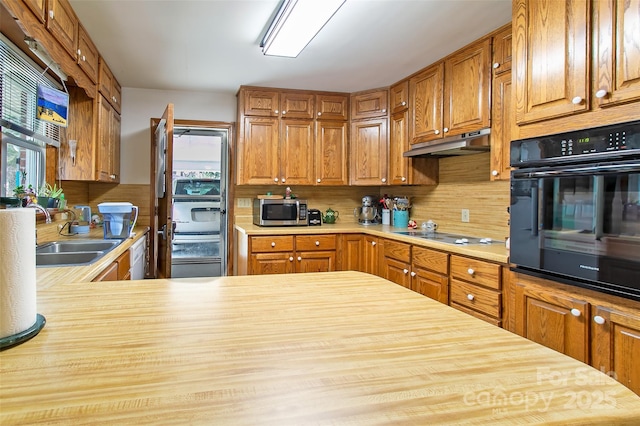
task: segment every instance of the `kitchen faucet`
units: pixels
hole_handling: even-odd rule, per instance
[[[51,218],[50,214],[47,209],[40,205],[35,203],[33,203],[26,206],[29,207],[35,208],[40,211],[45,215],[45,223],[49,224],[50,222],[51,224]]]

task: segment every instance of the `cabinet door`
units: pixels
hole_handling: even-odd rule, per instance
[[[403,153],[409,150],[410,146],[408,136],[408,112],[405,108],[405,111],[393,114],[391,118],[390,125],[389,156],[389,185],[395,185],[410,184],[409,173],[410,175],[410,159],[403,156]]]
[[[410,79],[409,84],[410,132],[410,143],[415,144],[442,138],[443,116],[442,117],[443,99],[444,69],[444,63],[440,62],[431,66]]]
[[[491,54],[491,39],[486,39],[458,53],[445,62],[444,122],[443,136],[458,134],[483,128],[489,127],[490,123]]]
[[[335,271],[336,257],[336,251],[311,251],[309,252],[297,252],[296,265],[296,272],[322,272]]]
[[[407,288],[411,289],[411,285],[410,264],[406,262],[401,261],[391,258],[385,256],[382,266],[383,272],[382,277],[388,280],[403,286]]]
[[[352,122],[351,127],[350,162],[350,183],[353,185],[375,185],[386,184],[387,180],[387,152],[388,148],[387,135],[387,119],[375,119]]]
[[[408,109],[409,95],[409,84],[408,80],[405,80],[396,84],[390,88],[390,103],[391,113],[396,113],[404,111]]]
[[[507,72],[493,79],[492,113],[491,136],[491,180],[510,180],[510,151],[512,116],[512,86],[511,73]]]
[[[111,125],[111,135],[110,139],[111,143],[111,161],[110,174],[109,178],[111,183],[119,183],[120,179],[120,167],[121,129],[121,115],[114,110],[112,110]]]
[[[351,119],[356,120],[386,116],[388,108],[388,90],[377,90],[363,93],[356,93],[351,96]]]
[[[593,310],[591,326],[592,334],[592,366],[608,374],[612,374],[614,378],[640,396],[640,363],[638,359],[640,352],[640,315],[632,315],[612,307],[596,306]]]
[[[79,22],[68,0],[48,0],[48,5],[47,28],[74,60],[76,59],[76,55],[78,31],[78,26]]]
[[[114,77],[110,69],[107,64],[101,56],[99,59],[99,81],[98,88],[100,93],[111,103],[113,100],[113,96],[112,92],[114,85]]]
[[[533,341],[565,354],[583,362],[588,362],[588,326],[589,306],[587,302],[575,299],[569,295],[565,295],[556,290],[548,291],[538,287],[530,286],[519,279],[516,285],[515,306],[516,318],[515,323],[516,333]]]
[[[96,177],[98,181],[111,181],[111,173],[113,169],[112,164],[112,136],[113,126],[112,122],[113,110],[111,106],[103,96],[98,96],[98,129],[96,165]]]
[[[378,238],[368,235],[363,235],[363,253],[364,253],[362,265],[362,271],[368,273],[375,275],[380,275],[379,267],[380,263],[380,252],[378,248]]]
[[[278,253],[256,253],[251,255],[251,263],[250,274],[254,275],[275,274],[292,273],[294,270],[294,258],[292,252],[280,252]]]
[[[513,66],[515,71],[516,93],[516,124],[529,123],[586,111],[589,105],[589,26],[590,2],[579,0],[558,1],[554,0],[529,1],[525,0],[515,0],[513,6],[515,47],[515,58]]]
[[[95,99],[89,98],[84,90],[78,87],[68,87],[70,97],[69,110],[69,117],[77,117],[70,121],[66,133],[66,140],[77,140],[76,160],[71,159],[68,143],[62,143],[59,149],[58,170],[58,178],[64,180],[93,181],[97,179],[95,159],[97,146],[99,138],[95,133],[96,127],[95,121],[98,120],[100,95]]]
[[[280,183],[288,185],[312,185],[314,181],[314,122],[310,120],[282,119],[280,134],[281,136],[279,152],[280,171]]]
[[[411,289],[417,292],[438,301],[444,304],[448,304],[449,300],[448,294],[449,290],[449,283],[448,276],[440,274],[420,268],[414,266],[411,273],[412,279]]]
[[[317,120],[329,120],[346,121],[348,118],[348,103],[349,97],[347,94],[343,95],[338,95],[318,94],[316,97],[316,116]]]
[[[494,76],[497,76],[511,70],[512,60],[512,29],[510,25],[508,27],[496,34],[493,38],[493,62],[492,67]]]
[[[279,99],[280,95],[278,91],[242,89],[242,92],[244,108],[244,115],[251,116],[274,117],[279,116],[280,110]]]
[[[279,182],[278,155],[279,122],[278,118],[255,117],[245,117],[242,125],[241,134],[239,140],[240,145],[238,151],[238,184],[272,184]]]
[[[118,262],[112,262],[109,266],[102,271],[99,275],[92,280],[93,282],[110,281],[118,281]]]
[[[363,271],[363,265],[364,255],[363,257],[364,243],[363,236],[359,234],[345,234],[341,236],[341,244],[339,252],[340,256],[339,263],[339,270],[346,271]]]
[[[312,93],[298,92],[286,92],[281,95],[281,117],[285,118],[314,119],[315,112],[314,103],[315,97]]]
[[[315,183],[318,185],[337,185],[344,186],[348,185],[348,160],[347,156],[348,136],[348,123],[344,121],[323,121],[316,121],[315,152]]]
[[[627,102],[640,100],[640,45],[637,41],[640,37],[640,1],[600,0],[594,3],[594,20],[593,24],[595,37],[593,43],[595,63],[594,68],[596,75],[594,85],[595,103],[601,107],[616,105]]]
[[[29,9],[33,12],[40,22],[44,23],[47,9],[46,0],[22,0],[27,5]]]
[[[99,54],[97,49],[82,25],[79,25],[78,36],[78,40],[77,61],[80,67],[94,83],[98,83],[99,63]]]

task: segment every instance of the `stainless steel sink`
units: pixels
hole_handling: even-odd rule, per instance
[[[80,266],[92,264],[109,252],[122,242],[121,240],[75,240],[71,241],[56,241],[44,244],[36,248],[36,267],[42,267],[67,266]]]

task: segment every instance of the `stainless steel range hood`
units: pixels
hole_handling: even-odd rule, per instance
[[[458,135],[445,138],[435,141],[431,141],[419,144],[413,145],[411,150],[403,153],[403,157],[428,156],[443,156],[466,155],[490,151],[489,138],[491,128],[486,128],[477,131],[469,132]]]

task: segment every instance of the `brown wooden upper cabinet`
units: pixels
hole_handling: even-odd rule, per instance
[[[286,92],[281,94],[281,100],[280,104],[281,108],[280,115],[283,118],[315,119],[315,113],[314,102],[315,98],[314,94],[306,92]]]
[[[316,94],[316,106],[317,112],[315,117],[319,120],[331,120],[344,121],[348,120],[348,102],[349,100],[347,95]]]
[[[393,85],[390,89],[390,97],[391,113],[396,113],[404,111],[408,109],[409,99],[409,80],[404,80]]]
[[[455,53],[443,61],[434,64],[412,77],[409,82],[410,138],[412,144],[425,142],[484,128],[490,126],[491,51],[491,38],[485,38]]]
[[[516,124],[524,124],[591,111],[640,100],[640,46],[638,42],[638,23],[640,19],[640,1],[605,0],[594,2],[582,0],[569,0],[565,2],[517,0],[514,4],[515,60]]]
[[[42,23],[44,23],[46,19],[47,9],[47,0],[22,0],[27,6],[34,14],[38,19]]]
[[[351,99],[351,119],[356,120],[381,117],[384,117],[388,115],[388,89],[373,89],[373,90],[352,94]]]
[[[83,26],[79,23],[78,32],[77,62],[80,67],[87,75],[93,83],[98,83],[99,67],[99,52]]]
[[[48,10],[47,15],[46,27],[50,32],[69,54],[72,58],[76,59],[76,51],[78,43],[78,28],[79,22],[75,13],[68,0],[47,0],[47,6]]]
[[[502,74],[511,70],[512,66],[512,29],[510,25],[493,36],[493,60],[492,65],[494,77]]]
[[[387,159],[388,147],[387,118],[376,118],[376,119],[352,121],[351,125],[350,144],[350,185],[387,185],[387,180],[388,166]]]
[[[242,100],[244,105],[243,112],[244,116],[258,116],[275,117],[279,116],[280,110],[280,92],[275,90],[246,89],[248,90],[241,90],[240,94],[243,98]]]
[[[100,56],[99,65],[99,91],[108,101],[119,114],[121,111],[121,86],[115,78],[111,70],[104,59]]]

